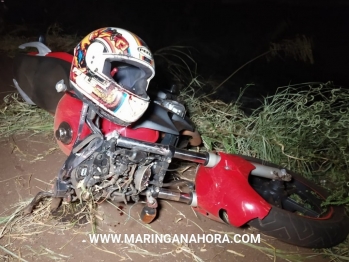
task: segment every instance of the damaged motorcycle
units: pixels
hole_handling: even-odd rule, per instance
[[[223,153],[199,152],[186,149],[190,146],[200,146],[201,137],[187,116],[185,107],[171,90],[159,92],[152,101],[147,94],[148,85],[155,73],[153,55],[143,40],[131,32],[118,28],[108,27],[93,31],[76,46],[73,55],[62,52],[52,52],[43,42],[32,42],[21,45],[20,49],[35,48],[36,52],[20,53],[16,56],[14,66],[14,85],[26,102],[41,107],[54,115],[54,133],[60,148],[68,157],[59,172],[52,192],[41,192],[33,199],[29,212],[41,197],[51,196],[56,204],[63,200],[67,202],[92,200],[99,201],[106,199],[123,203],[137,202],[144,199],[146,203],[140,216],[144,223],[151,223],[157,215],[158,199],[165,199],[185,203],[207,218],[238,227],[248,224],[265,234],[294,245],[311,248],[331,247],[343,241],[349,232],[349,220],[342,206],[321,206],[328,194],[325,190],[295,173],[280,166],[250,157]],[[195,183],[181,179],[169,181],[166,176],[170,163],[175,159],[197,163]],[[172,188],[177,185],[187,188],[182,193]],[[302,201],[294,200],[294,194]]]

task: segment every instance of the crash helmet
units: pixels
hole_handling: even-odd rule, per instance
[[[94,107],[99,114],[113,122],[126,126],[131,124],[138,120],[144,113],[148,107],[150,100],[147,94],[147,89],[150,81],[155,75],[155,68],[153,56],[145,42],[138,36],[124,29],[112,27],[106,27],[94,31],[89,34],[75,47],[73,60],[70,73],[70,82],[73,89],[77,94],[83,97],[83,101],[87,102]]]

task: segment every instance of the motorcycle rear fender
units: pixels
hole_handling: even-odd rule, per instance
[[[56,107],[63,94],[57,92],[55,86],[58,81],[63,80],[65,84],[69,86],[69,73],[73,56],[69,54],[61,52],[51,52],[53,53],[48,53],[44,56],[40,55],[35,55],[38,53],[21,54],[23,53],[17,54],[14,60],[14,82],[16,87],[24,99],[36,105],[53,114],[55,113]]]
[[[269,212],[271,207],[250,185],[248,181],[248,177],[250,173],[255,167],[249,162],[237,156],[223,153],[219,153],[221,160],[215,167],[211,168],[200,166],[197,172],[196,179],[196,183],[197,205],[196,210],[206,216],[217,221],[224,222],[223,217],[224,210],[228,216],[229,223],[237,227],[244,225],[249,221],[257,217],[263,219]]]

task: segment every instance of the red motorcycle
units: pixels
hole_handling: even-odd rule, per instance
[[[149,224],[157,215],[157,199],[165,199],[182,202],[191,206],[205,217],[238,227],[247,224],[256,228],[265,234],[291,244],[312,248],[330,247],[338,244],[347,237],[349,230],[349,221],[343,206],[321,206],[327,196],[326,191],[299,175],[282,167],[251,157],[222,153],[195,152],[186,149],[188,145],[197,146],[201,143],[201,138],[186,115],[185,107],[177,101],[174,93],[162,91],[151,101],[140,118],[131,123],[125,123],[128,119],[113,118],[104,111],[105,103],[90,103],[92,95],[71,85],[83,72],[74,69],[84,68],[84,60],[78,60],[86,54],[84,48],[91,47],[97,37],[113,42],[124,53],[123,46],[130,43],[108,28],[91,35],[80,43],[74,52],[74,56],[64,52],[53,52],[41,42],[33,42],[21,45],[20,48],[35,47],[39,52],[23,53],[16,56],[14,66],[14,84],[24,100],[45,109],[54,115],[54,130],[58,145],[68,157],[58,175],[53,192],[42,192],[35,197],[29,208],[29,212],[41,197],[52,196],[56,205],[63,199],[68,202],[93,199],[97,201],[103,199],[127,203],[146,199],[146,204],[141,214],[142,221]],[[165,174],[174,158],[197,163],[195,183],[181,179],[168,180]],[[99,85],[99,90],[91,91],[100,98],[109,97],[110,93],[97,93],[111,91],[110,87],[102,89]],[[109,72],[118,71],[116,75],[129,74],[128,67],[123,65],[116,69],[108,68]],[[88,71],[82,81],[91,82],[96,76],[98,69]],[[146,60],[150,55],[146,49],[138,48]],[[186,193],[176,191],[172,187],[181,185]],[[138,92],[138,96],[130,96],[130,101],[141,96]]]

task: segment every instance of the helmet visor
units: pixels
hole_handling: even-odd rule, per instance
[[[117,69],[114,75],[113,76],[114,81],[127,90],[142,98],[146,98],[148,97],[146,91],[148,84],[147,78],[145,72],[141,69],[137,67],[130,65],[117,65]],[[115,64],[114,66],[112,62],[112,69],[115,68]]]

